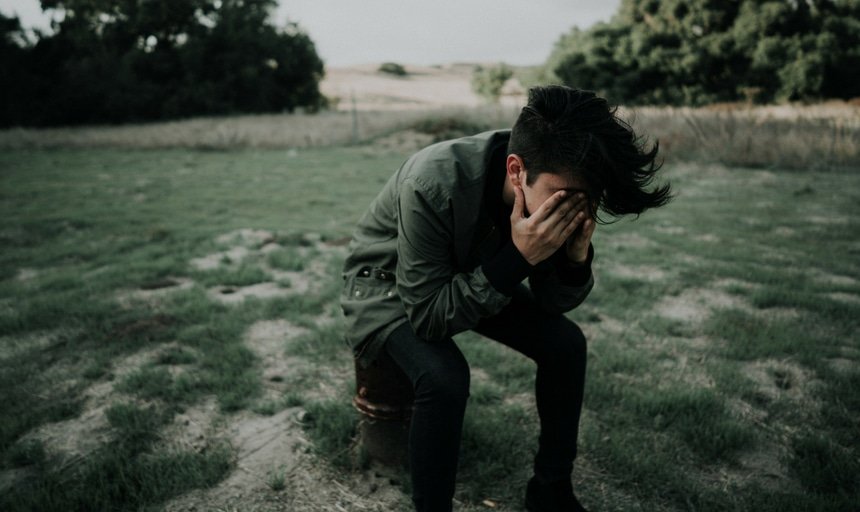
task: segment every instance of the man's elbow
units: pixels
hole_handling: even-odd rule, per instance
[[[412,308],[407,308],[407,317],[413,329],[413,331],[418,338],[428,342],[440,342],[450,337],[448,332],[444,323],[433,317],[430,311],[425,308],[414,307]]]

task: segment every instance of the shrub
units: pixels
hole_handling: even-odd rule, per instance
[[[378,70],[379,72],[393,75],[401,77],[408,75],[407,71],[405,69],[402,65],[392,62],[386,62],[381,64]]]

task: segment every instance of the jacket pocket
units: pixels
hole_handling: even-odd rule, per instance
[[[381,298],[393,297],[395,294],[396,282],[394,273],[384,269],[376,267],[365,266],[359,269],[357,273],[351,278],[347,278],[344,289],[344,299],[355,301],[360,301],[383,297]]]

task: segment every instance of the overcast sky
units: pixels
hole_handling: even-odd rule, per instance
[[[539,64],[548,56],[554,42],[574,25],[585,28],[600,20],[608,20],[617,9],[620,0],[295,0],[281,0],[274,17],[277,23],[295,21],[309,34],[326,65],[332,67],[389,61],[407,64],[427,65],[454,62],[484,62],[501,61],[516,65]],[[0,11],[8,15],[14,13],[20,17],[25,27],[48,27],[48,22],[40,10],[38,0],[0,0]]]

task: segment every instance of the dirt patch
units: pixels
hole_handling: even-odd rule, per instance
[[[707,243],[716,243],[721,241],[721,238],[716,235],[709,233],[704,234],[692,236],[694,240]]]
[[[662,375],[666,376],[670,380],[686,384],[692,388],[698,388],[713,389],[715,386],[715,382],[705,369],[696,361],[691,362],[689,357],[685,354],[675,352],[668,357],[659,360],[657,366],[663,371]]]
[[[235,264],[247,259],[253,259],[265,273],[277,282],[268,281],[245,286],[231,286],[227,285],[215,286],[208,289],[208,295],[212,300],[226,304],[237,304],[249,297],[265,299],[318,293],[331,278],[329,268],[332,258],[345,255],[345,247],[325,242],[319,233],[307,233],[286,237],[289,244],[294,245],[299,257],[309,260],[302,271],[283,270],[271,267],[264,256],[285,247],[276,241],[275,235],[265,230],[241,229],[215,238],[218,243],[239,243],[231,249],[190,260],[191,266],[199,270],[213,270],[225,264]]]
[[[852,221],[851,217],[833,215],[829,216],[821,215],[810,215],[805,217],[806,220],[814,224],[823,225],[843,225],[851,223]]]
[[[307,443],[294,419],[296,409],[288,409],[271,416],[259,416],[252,413],[243,412],[229,418],[229,426],[217,438],[227,439],[236,453],[236,467],[228,477],[212,488],[192,491],[166,504],[165,510],[181,511],[225,509],[232,510],[288,510],[279,494],[271,489],[270,483],[277,472],[290,473],[297,467],[297,452],[303,450]],[[203,415],[195,420],[205,425],[207,421],[212,424],[211,417],[206,417],[205,410]],[[207,443],[205,436],[197,444]]]
[[[853,294],[840,292],[835,292],[824,295],[829,298],[837,301],[856,305],[860,305],[860,298],[857,294]]]
[[[273,252],[276,252],[283,249],[285,247],[279,243],[273,242],[268,242],[259,248],[260,253],[266,255]]]
[[[170,511],[229,510],[256,511],[332,511],[355,510],[382,511],[408,509],[408,499],[390,477],[373,469],[337,474],[314,456],[299,419],[303,411],[297,407],[285,409],[271,416],[262,416],[246,411],[219,419],[214,403],[207,403],[179,415],[171,428],[180,446],[200,450],[219,440],[226,440],[235,451],[236,467],[227,478],[212,488],[192,491],[168,503],[164,509]],[[300,358],[284,355],[290,340],[307,333],[307,329],[284,320],[268,320],[255,323],[246,331],[244,342],[260,359],[268,397],[282,396],[288,381],[306,363]],[[222,428],[215,427],[219,423],[225,424]]]
[[[656,242],[637,233],[626,233],[624,234],[617,234],[606,238],[607,245],[616,249],[620,248],[622,249],[626,248],[637,249],[652,248],[658,245]]]
[[[67,467],[79,461],[100,447],[108,440],[110,429],[105,413],[106,405],[101,405],[91,409],[87,409],[78,417],[63,421],[44,424],[30,431],[22,437],[22,441],[31,440],[37,440],[41,442],[47,453],[58,458],[60,469]]]
[[[665,224],[662,224],[655,227],[655,231],[665,234],[676,236],[685,235],[686,231],[683,227]]]
[[[281,398],[287,390],[290,375],[302,364],[301,360],[286,356],[285,351],[290,340],[307,333],[308,329],[293,324],[285,320],[269,320],[256,322],[248,330],[244,338],[244,342],[257,356],[261,362],[265,400],[276,400]]]
[[[655,307],[657,314],[669,319],[687,322],[700,323],[708,318],[712,310],[719,308],[741,308],[748,309],[747,305],[740,299],[721,290],[706,288],[686,290],[680,295],[663,298]]]
[[[151,361],[164,347],[164,345],[132,354],[114,363],[110,372],[110,380],[103,380],[93,383],[79,394],[84,401],[81,414],[67,420],[40,425],[22,436],[22,440],[39,440],[45,448],[46,452],[57,458],[60,468],[67,467],[80,461],[104,444],[110,437],[110,427],[104,412],[113,403],[124,401],[136,402],[136,399],[114,391],[114,384],[140,368],[145,363]]]
[[[219,236],[215,239],[218,244],[235,246],[237,245],[250,248],[258,248],[275,240],[275,236],[272,232],[265,230],[247,228],[243,228]]]
[[[738,279],[730,278],[724,278],[716,280],[712,283],[714,287],[723,289],[728,288],[738,288],[750,291],[758,288],[761,286],[759,284],[746,281]]]
[[[4,363],[9,359],[16,357],[35,350],[43,350],[49,347],[58,341],[65,331],[61,329],[47,330],[49,331],[30,332],[19,335],[11,336],[4,336],[0,337],[0,363]]]
[[[703,479],[713,485],[717,485],[724,488],[737,487],[743,488],[753,485],[759,486],[771,492],[785,492],[798,485],[790,478],[788,470],[782,462],[787,459],[789,454],[787,448],[772,441],[763,441],[756,444],[756,449],[746,451],[738,455],[737,464],[729,466],[718,466],[715,471],[704,472]]]
[[[503,403],[507,405],[515,405],[535,414],[537,414],[537,409],[535,395],[533,392],[524,392],[505,396]]]
[[[606,269],[608,273],[618,277],[648,281],[660,281],[666,278],[666,272],[660,268],[652,265],[637,265],[613,264]]]
[[[231,248],[225,251],[220,251],[201,257],[192,259],[189,265],[198,270],[213,270],[218,268],[224,263],[239,263],[252,253],[247,247],[239,245]]]
[[[191,451],[201,453],[213,446],[213,441],[218,437],[219,419],[217,400],[213,397],[209,397],[202,403],[189,407],[174,417],[172,423],[161,431],[160,436],[168,448],[180,451]]]
[[[124,307],[131,307],[134,302],[141,301],[153,305],[173,293],[184,290],[188,290],[194,286],[194,280],[184,277],[170,277],[161,280],[143,283],[139,289],[133,290],[126,290],[120,291],[115,294],[115,300]]]
[[[19,281],[28,281],[33,279],[39,275],[39,271],[35,269],[27,268],[20,268],[16,274],[15,279]]]
[[[285,288],[276,283],[270,282],[264,282],[242,287],[228,286],[217,286],[209,289],[207,294],[213,300],[225,304],[237,304],[249,297],[264,299],[283,297],[300,293],[291,288]]]
[[[739,455],[738,461],[744,471],[730,472],[728,481],[737,483],[744,486],[751,481],[756,482],[766,489],[777,490],[786,490],[792,483],[788,473],[788,469],[780,462],[787,459],[788,453],[788,448],[772,441],[759,444],[757,449],[745,452]]]
[[[793,228],[785,226],[779,226],[774,228],[771,232],[772,235],[784,237],[789,237],[793,236],[797,234],[797,230]]]
[[[811,396],[821,384],[810,371],[795,363],[785,360],[766,359],[745,364],[742,368],[742,373],[756,384],[759,392],[773,400],[788,400],[799,403],[798,409],[811,415],[817,412],[819,403]]]
[[[825,285],[842,286],[854,286],[858,285],[858,280],[850,276],[835,274],[823,271],[819,269],[811,269],[808,274],[816,281]]]
[[[843,358],[831,358],[826,360],[831,368],[840,373],[847,374],[853,373],[858,371],[858,366],[856,361],[854,360]]]

